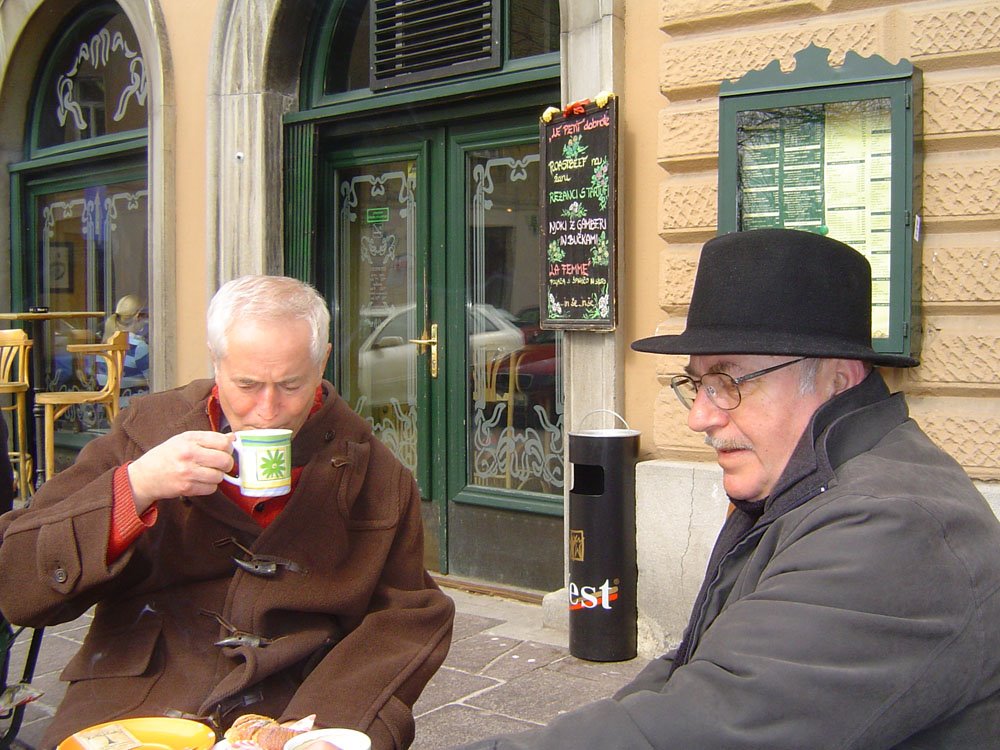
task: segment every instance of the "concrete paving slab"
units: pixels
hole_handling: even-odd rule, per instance
[[[521,641],[484,632],[480,634],[458,641],[453,640],[448,657],[448,663],[455,668],[475,673],[485,669],[495,661],[519,645]]]
[[[497,713],[536,723],[543,724],[565,712],[610,695],[609,686],[592,680],[557,673],[542,669],[509,681],[486,692],[466,699],[465,703]]]
[[[463,613],[463,617],[456,619],[453,631],[453,642],[457,642],[472,635],[477,634],[494,627],[503,624],[504,620],[492,617],[488,617],[467,613]]]
[[[33,750],[39,747],[45,731],[51,718],[50,714],[40,718],[29,720],[26,712],[26,717],[24,722],[13,745],[14,750]]]
[[[501,621],[487,630],[493,635],[502,636],[524,641],[533,641],[567,648],[568,644],[568,631],[544,626],[542,616],[542,607],[538,604],[533,604],[497,596],[466,592],[460,589],[446,588],[445,592],[455,600],[457,608],[463,615],[474,615]]]
[[[550,665],[550,670],[580,677],[605,684],[624,684],[634,678],[648,663],[648,659],[640,658],[619,662],[597,662],[582,660],[572,656],[568,656]]]
[[[480,693],[502,684],[500,680],[477,674],[473,674],[448,666],[443,666],[432,678],[417,701],[414,706],[414,714],[419,724],[423,715],[427,714],[443,706],[457,702],[468,696]]]
[[[60,672],[80,648],[81,642],[75,642],[64,637],[58,633],[45,631],[43,638],[43,646],[40,650],[34,673],[41,675],[51,672]],[[18,639],[19,644],[18,665],[20,669],[26,649],[27,637],[22,637]]]
[[[536,725],[522,720],[460,704],[450,704],[422,717],[417,724],[415,741],[411,746],[411,750],[444,750],[467,742],[472,739],[519,732],[532,728]]]
[[[514,679],[535,670],[543,668],[557,661],[565,658],[565,650],[551,645],[529,641],[519,643],[484,668],[483,673],[491,677],[506,680]]]

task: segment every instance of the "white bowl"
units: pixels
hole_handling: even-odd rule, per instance
[[[371,750],[371,739],[365,734],[355,730],[344,728],[323,728],[302,733],[288,740],[283,747],[283,750],[295,750],[315,740],[324,740],[332,743],[343,750]]]

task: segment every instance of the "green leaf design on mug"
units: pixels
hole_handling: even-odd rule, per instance
[[[268,450],[260,460],[260,472],[261,476],[267,479],[274,479],[284,477],[288,472],[285,462],[285,456],[284,451],[278,450]]]

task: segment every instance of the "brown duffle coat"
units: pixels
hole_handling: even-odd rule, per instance
[[[134,400],[109,433],[87,444],[73,466],[44,484],[28,510],[17,510],[0,517],[0,609],[11,622],[38,627],[72,620],[96,605],[85,643],[61,674],[71,684],[43,742],[48,748],[78,729],[115,718],[169,714],[201,718],[222,730],[242,713],[260,713],[284,720],[316,714],[317,726],[347,726],[370,734],[374,748],[406,748],[415,734],[411,706],[447,655],[455,607],[424,571],[419,491],[412,476],[326,382],[324,404],[307,421],[293,441],[293,465],[305,467],[287,506],[264,531],[222,493],[158,501],[158,520],[112,565],[106,562],[112,506],[112,477],[116,468],[181,431],[210,429],[205,407],[213,382],[206,380]]]

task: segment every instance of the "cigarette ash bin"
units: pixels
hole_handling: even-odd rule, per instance
[[[569,460],[571,464],[572,486],[569,496],[569,651],[577,658],[594,661],[620,661],[635,658],[637,650],[637,586],[635,496],[635,467],[638,455],[639,431],[629,429],[595,429],[569,433]]]

